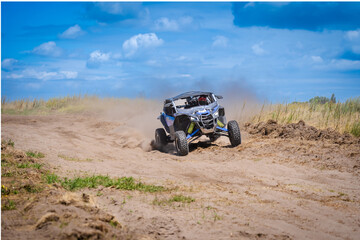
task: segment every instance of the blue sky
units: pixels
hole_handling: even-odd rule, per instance
[[[77,94],[96,94],[100,96],[130,97],[143,96],[154,98],[168,97],[189,90],[209,90],[221,94],[232,94],[275,102],[290,101],[305,101],[317,95],[330,97],[333,92],[340,101],[360,95],[360,3],[297,3],[248,3],[244,2],[232,3],[211,3],[173,2],[168,3],[82,2],[57,2],[43,3],[1,2],[1,93],[9,99],[28,98],[45,98]]]

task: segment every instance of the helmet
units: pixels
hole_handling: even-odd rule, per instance
[[[198,98],[199,104],[200,105],[207,105],[207,100],[206,96],[201,96]]]

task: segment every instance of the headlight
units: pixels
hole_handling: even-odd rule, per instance
[[[190,120],[193,121],[198,121],[198,118],[194,117],[190,117]]]
[[[213,113],[213,115],[215,118],[219,117],[219,111],[215,111],[217,112]]]

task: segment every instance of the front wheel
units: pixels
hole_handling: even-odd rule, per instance
[[[167,145],[167,138],[165,130],[162,128],[158,128],[157,130],[156,128],[155,135],[155,141],[156,147],[160,149],[164,146]]]
[[[233,120],[231,121],[229,121],[227,127],[228,125],[228,132],[230,141],[232,146],[235,147],[241,144],[241,138],[240,129],[237,122]]]
[[[185,133],[184,131],[176,131],[175,136],[175,145],[177,152],[180,156],[184,156],[188,154],[189,150],[189,148]]]

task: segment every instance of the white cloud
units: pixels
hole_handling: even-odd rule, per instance
[[[355,61],[343,59],[333,59],[330,63],[330,69],[335,70],[333,69],[340,70],[360,70],[360,61]]]
[[[222,36],[216,36],[214,39],[213,43],[212,44],[213,47],[226,47],[228,42],[228,39],[226,37]]]
[[[46,56],[58,57],[59,56],[62,54],[62,49],[56,46],[56,44],[54,41],[50,41],[42,44],[36,47],[32,50],[32,53],[39,55]]]
[[[193,22],[193,18],[189,16],[184,16],[186,17],[181,17],[179,20],[180,25],[187,25],[192,23]]]
[[[182,17],[176,20],[174,19],[170,19],[166,17],[158,18],[160,19],[155,20],[154,25],[154,29],[160,31],[177,31],[181,29],[183,27],[192,23],[193,22],[193,18],[189,16],[184,16],[186,17]]]
[[[142,3],[138,2],[97,2],[92,4],[90,3],[86,9],[85,13],[85,17],[96,20],[101,25],[113,22],[124,21],[129,21],[140,19],[145,19],[149,16],[149,11],[147,8],[143,7]]]
[[[41,80],[47,80],[54,79],[58,79],[58,73],[56,72],[48,72],[44,71],[42,72],[38,72],[34,74],[35,77]]]
[[[359,38],[360,36],[360,29],[352,31],[347,31],[346,34],[346,38],[352,41],[353,40],[355,40]]]
[[[267,52],[261,47],[263,43],[262,42],[258,44],[254,44],[252,47],[253,52],[257,55],[263,55]]]
[[[168,18],[164,17],[163,18],[157,19],[155,22],[155,28],[156,30],[169,31],[175,31],[179,30],[179,26],[176,20],[169,20]]]
[[[104,53],[99,50],[96,50],[91,53],[89,58],[87,62],[87,67],[90,68],[96,68],[100,67],[101,64],[110,60],[110,53]]]
[[[178,56],[180,57],[174,59],[177,61],[184,61],[189,59],[187,57],[182,55],[183,56]]]
[[[11,74],[7,76],[7,78],[16,79],[23,78],[23,75],[14,73],[11,73]]]
[[[164,41],[162,39],[158,38],[156,34],[154,33],[149,33],[145,34],[139,34],[134,36],[127,40],[123,43],[123,49],[126,53],[126,56],[130,56],[134,54],[139,49],[155,47],[162,45]]]
[[[86,76],[85,78],[86,80],[95,81],[100,81],[107,80],[115,78],[114,77],[110,75],[108,76],[100,76],[93,75],[89,76]]]
[[[58,72],[52,71],[40,71],[33,69],[26,69],[19,73],[12,73],[6,76],[6,78],[12,79],[27,78],[36,79],[45,81],[49,80],[64,79],[73,79],[77,78],[78,74],[77,72],[73,71],[62,71]]]
[[[121,59],[122,58],[122,54],[120,53],[115,53],[111,55],[111,58],[114,59]]]
[[[138,10],[139,4],[135,3],[114,2],[113,2],[98,2],[94,4],[99,7],[103,12],[114,15],[125,15],[133,12]]]
[[[146,63],[147,65],[157,67],[161,66],[161,65],[158,61],[154,60],[148,60]]]
[[[60,75],[61,74],[67,79],[73,79],[77,78],[78,74],[77,72],[71,71],[60,71]]]
[[[314,62],[318,63],[322,63],[323,61],[323,59],[319,56],[311,56],[311,58]]]
[[[84,34],[85,33],[78,24],[75,25],[69,28],[61,34],[59,36],[60,38],[69,39],[74,39]]]
[[[6,58],[8,59],[4,59],[1,64],[1,68],[7,70],[12,70],[16,64],[17,62],[18,64],[18,60],[11,58]]]
[[[189,74],[180,74],[180,77],[186,78],[190,78],[192,76]]]
[[[95,51],[90,54],[90,59],[88,59],[92,61],[103,62],[108,61],[110,58],[110,53],[103,53],[99,50],[97,50]]]
[[[243,8],[254,7],[255,5],[255,3],[254,2],[250,2],[246,4]]]

